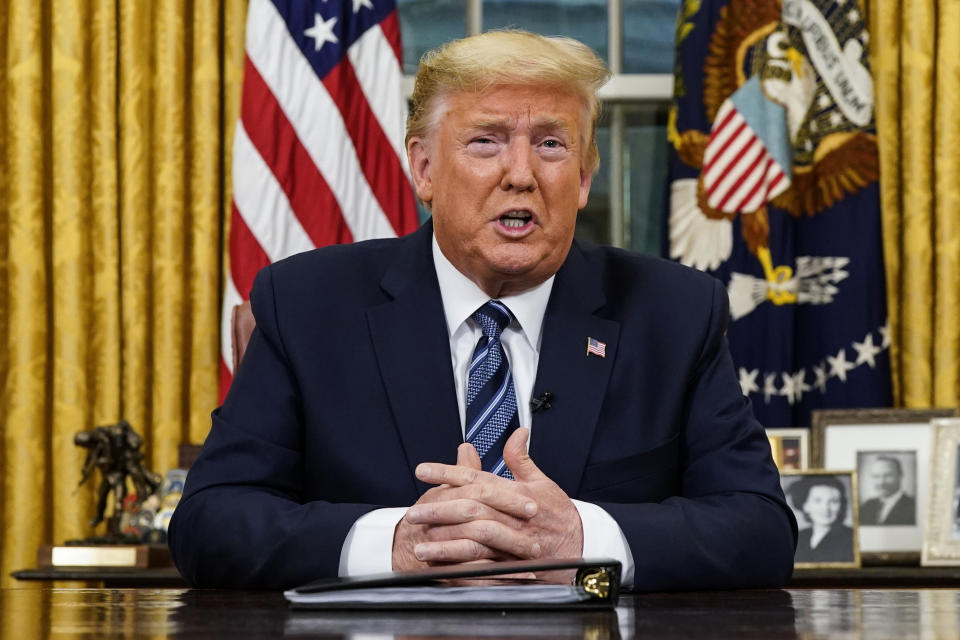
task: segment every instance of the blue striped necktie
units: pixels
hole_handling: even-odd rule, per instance
[[[502,452],[505,441],[519,425],[515,392],[510,367],[500,340],[501,333],[509,323],[512,316],[508,308],[499,301],[491,300],[478,309],[471,317],[481,327],[483,334],[479,340],[470,363],[468,378],[465,439],[474,446],[481,459],[483,470],[508,478],[513,478],[503,461]]]

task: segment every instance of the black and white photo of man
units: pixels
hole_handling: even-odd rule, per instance
[[[915,493],[915,477],[916,471],[915,452],[904,451],[892,452],[862,452],[858,453],[858,467],[864,500],[860,506],[860,525],[865,526],[913,526],[917,524]]]

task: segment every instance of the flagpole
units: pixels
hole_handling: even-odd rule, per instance
[[[467,6],[466,29],[468,36],[479,34],[483,32],[483,15],[482,0],[468,0]]]
[[[611,112],[610,128],[609,173],[610,178],[609,239],[611,245],[623,248],[626,244],[627,238],[625,233],[623,144],[625,136],[625,119],[622,105],[613,102]],[[612,75],[617,76],[622,73],[622,0],[608,0],[608,65]]]

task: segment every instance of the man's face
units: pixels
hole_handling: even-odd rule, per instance
[[[410,138],[408,153],[418,197],[432,205],[435,235],[440,249],[455,267],[480,286],[492,298],[526,290],[546,280],[560,268],[572,243],[577,212],[586,205],[592,174],[583,167],[583,147],[586,137],[583,106],[575,94],[553,87],[501,85],[480,93],[453,93],[439,104],[440,122],[426,138]]]
[[[900,490],[901,484],[901,475],[894,464],[885,460],[877,460],[871,467],[870,475],[877,492],[884,497],[890,496]]]

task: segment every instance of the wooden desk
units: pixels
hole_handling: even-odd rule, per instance
[[[960,588],[960,567],[906,567],[866,567],[855,569],[796,569],[787,588],[849,589],[854,588]],[[47,568],[24,569],[11,573],[14,578],[24,581],[41,581],[51,583],[66,581],[83,581],[90,587],[117,588],[146,587],[161,587],[184,588],[189,586],[174,567],[140,569],[136,568],[87,568],[49,567]]]
[[[910,638],[915,637],[960,638],[960,589],[875,590],[845,589],[780,590],[624,595],[615,612],[485,612],[481,613],[323,612],[290,612],[280,593],[168,589],[80,589],[26,588],[0,590],[0,630],[4,638],[69,637],[163,637],[172,638],[195,637],[306,637],[347,638],[373,635],[379,638],[626,638],[643,637],[670,638],[717,637],[760,638]]]
[[[149,587],[162,587],[185,588],[189,586],[174,566],[160,568],[133,568],[55,567],[25,569],[12,572],[12,577],[22,581],[39,581],[55,583],[65,581],[84,582],[91,587],[116,588]]]

